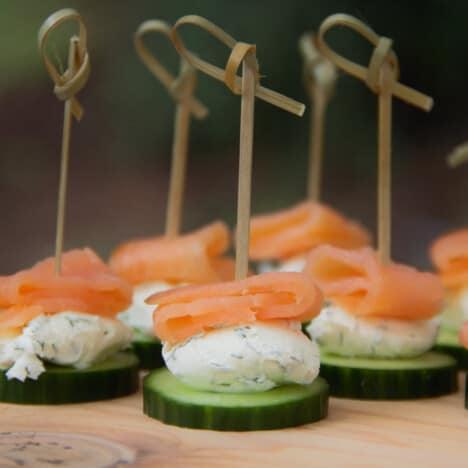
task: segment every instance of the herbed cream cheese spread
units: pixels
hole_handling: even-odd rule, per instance
[[[130,345],[133,334],[132,330],[118,320],[106,318],[95,315],[70,311],[65,311],[51,315],[41,315],[30,321],[23,329],[21,334],[12,338],[0,338],[0,368],[8,370],[6,374],[8,379],[17,379],[23,382],[26,378],[37,379],[45,370],[43,361],[59,365],[85,368],[105,359],[120,350],[124,349]]]
[[[145,335],[151,337],[155,337],[153,321],[153,314],[157,306],[145,304],[145,300],[153,294],[173,288],[176,285],[161,281],[143,283],[134,287],[132,303],[129,308],[118,315],[119,320],[120,320],[130,327],[139,331]]]
[[[198,334],[174,346],[165,343],[163,347],[163,356],[169,370],[180,380],[191,387],[207,391],[236,393],[265,391],[277,386],[292,383],[309,384],[316,378],[319,372],[320,361],[318,346],[301,332],[299,323],[293,322],[291,328],[260,322],[214,330],[204,334]]]
[[[431,349],[435,342],[440,323],[439,317],[428,320],[408,321],[392,319],[358,317],[335,305],[329,304],[324,307],[321,312],[307,327],[307,334],[319,344],[321,351],[349,357],[401,358],[418,356]]]

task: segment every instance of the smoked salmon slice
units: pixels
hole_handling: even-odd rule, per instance
[[[230,241],[229,230],[225,224],[219,221],[208,225],[194,232],[176,237],[157,237],[130,241],[119,246],[111,256],[109,263],[111,269],[132,284],[137,284],[150,281],[165,281],[171,283],[195,283],[200,284],[228,280],[234,278],[234,261],[223,255],[228,248]]]
[[[49,258],[35,264],[32,268],[18,272],[12,275],[0,277],[0,331],[23,326],[36,317],[43,314],[52,314],[64,311],[73,311],[108,317],[113,317],[130,305],[132,296],[132,288],[126,281],[115,275],[103,261],[89,248],[72,250],[62,254],[62,270],[59,276],[55,274],[54,257]]]
[[[432,261],[438,270],[442,282],[445,288],[452,292],[456,293],[461,289],[468,286],[468,229],[462,229],[447,234],[440,237],[433,242],[430,249],[430,253]]]
[[[288,209],[271,214],[261,215],[253,217],[251,221],[250,242],[250,259],[255,260],[282,259],[305,253],[322,244],[328,244],[344,248],[357,248],[371,244],[371,237],[367,230],[360,225],[346,218],[330,207],[308,200]]]
[[[156,335],[163,341],[175,344],[199,333],[206,332],[217,328],[251,323],[257,320],[283,322],[291,320],[300,322],[312,319],[319,313],[322,302],[322,295],[312,279],[303,273],[281,272],[279,273],[267,273],[249,277],[243,280],[213,284],[176,288],[153,295],[145,302],[157,305],[153,318]]]
[[[325,297],[348,312],[359,316],[398,319],[410,321],[415,320],[429,319],[440,312],[443,301],[443,288],[437,276],[431,273],[421,272],[411,267],[395,263],[391,263],[384,265],[380,263],[374,250],[368,247],[354,250],[347,250],[329,246],[321,246],[312,251],[308,256],[304,272],[316,281],[323,292]]]

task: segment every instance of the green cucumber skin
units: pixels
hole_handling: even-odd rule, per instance
[[[447,344],[435,344],[434,351],[440,352],[451,355],[456,359],[457,363],[459,369],[464,370],[468,370],[468,350],[461,346],[456,346]]]
[[[161,343],[157,340],[146,340],[144,341],[134,341],[132,344],[132,348],[139,360],[141,369],[146,369],[150,370],[160,368],[165,366],[165,363],[161,353],[162,349]]]
[[[224,431],[244,431],[271,430],[298,426],[318,421],[327,417],[328,411],[328,386],[323,379],[318,379],[317,385],[321,390],[315,394],[303,399],[270,406],[234,407],[197,405],[192,402],[184,402],[177,400],[156,391],[150,384],[151,374],[144,379],[143,386],[143,410],[145,414],[166,424],[187,428]]]
[[[466,349],[460,344],[459,339],[458,332],[448,329],[442,328],[439,333],[434,349],[435,351],[439,351],[450,355],[454,357],[457,361],[459,369],[468,370],[468,349]]]
[[[405,400],[439,396],[456,392],[458,387],[457,380],[457,365],[432,368],[410,369],[374,369],[331,365],[321,362],[320,375],[330,384],[330,394],[335,397],[374,400]]]
[[[322,401],[320,405],[316,407],[316,402],[312,400],[308,406],[293,403],[284,406],[286,412],[279,418],[277,414],[277,407],[269,410],[248,408],[224,409],[222,413],[212,411],[208,408],[196,407],[192,405],[183,405],[178,402],[174,402],[162,398],[154,393],[150,399],[144,388],[144,405],[143,410],[145,414],[166,424],[195,429],[242,432],[246,431],[271,430],[298,426],[318,421],[327,416],[326,402]]]
[[[85,369],[76,369],[57,366],[46,366],[46,372],[40,375],[37,380],[27,379],[23,382],[16,379],[7,380],[5,371],[0,371],[0,401],[8,403],[53,405],[71,403],[77,403],[110,399],[128,395],[136,392],[139,386],[138,365],[138,359],[132,352],[122,352],[95,366]]]

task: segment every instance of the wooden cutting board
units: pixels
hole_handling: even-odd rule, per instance
[[[53,467],[110,467],[129,466],[178,467],[291,467],[380,466],[468,467],[468,412],[464,408],[464,384],[461,379],[460,392],[447,397],[405,402],[371,402],[337,399],[331,399],[329,419],[321,422],[293,429],[247,433],[229,433],[183,429],[164,425],[145,416],[142,412],[141,394],[106,402],[48,407],[0,404],[0,467],[12,466]]]

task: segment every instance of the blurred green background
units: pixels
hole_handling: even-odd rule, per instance
[[[468,224],[468,165],[455,170],[446,168],[445,155],[456,145],[468,139],[468,71],[466,21],[468,17],[467,1],[297,0],[288,2],[281,0],[122,0],[116,1],[0,0],[0,187],[1,233],[0,274],[8,274],[53,253],[63,106],[53,95],[53,87],[38,54],[37,31],[47,15],[62,7],[78,8],[87,23],[92,74],[80,97],[86,113],[81,123],[73,125],[65,248],[89,245],[106,257],[117,243],[131,237],[152,235],[163,231],[170,162],[174,103],[138,59],[134,51],[132,37],[138,25],[146,19],[157,18],[172,22],[184,14],[196,13],[214,21],[239,40],[256,43],[263,85],[308,103],[301,79],[301,60],[296,43],[303,31],[316,29],[328,14],[348,12],[369,23],[378,33],[392,38],[401,64],[401,81],[434,97],[436,107],[428,114],[394,100],[393,205],[393,254],[395,259],[428,267],[427,246],[431,239],[445,230]],[[342,75],[328,112],[323,199],[375,231],[376,205],[376,98],[362,82]],[[220,83],[200,75],[197,95],[210,109],[210,116],[203,122],[193,121],[183,227],[190,230],[217,217],[235,223],[240,99]],[[281,208],[299,201],[305,194],[309,109],[302,120],[257,100],[254,156],[253,213]],[[364,64],[368,63],[372,47],[349,31],[331,31],[329,39],[335,49]],[[198,53],[224,67],[229,52],[203,33],[194,31],[186,36]],[[174,50],[162,39],[154,38],[152,46],[159,58],[175,71],[178,61]],[[53,54],[65,59],[67,30],[55,36]]]

